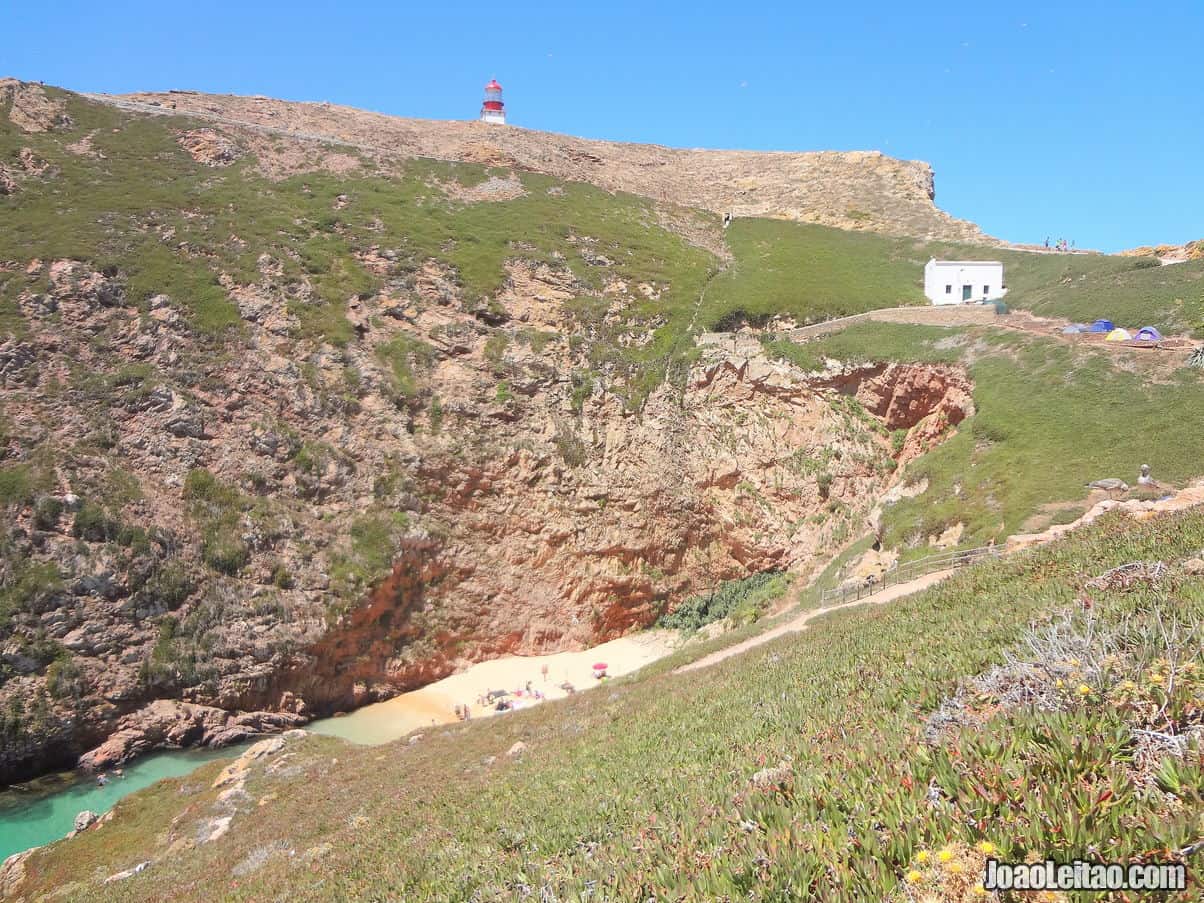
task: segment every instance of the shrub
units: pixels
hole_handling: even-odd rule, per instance
[[[902,450],[905,444],[908,433],[906,429],[897,429],[891,433],[891,445],[893,454],[898,455]]]
[[[588,453],[587,446],[573,427],[563,422],[558,422],[553,441],[558,453],[564,462],[571,467],[576,468],[585,463]]]
[[[168,610],[173,610],[179,607],[194,590],[193,583],[184,565],[174,560],[158,568],[139,592],[151,602],[159,603]]]
[[[183,496],[186,500],[204,502],[225,507],[232,505],[237,499],[236,491],[220,482],[210,471],[204,468],[195,468],[188,473],[185,480],[183,491]]]
[[[757,620],[771,601],[781,595],[788,585],[788,578],[781,573],[765,572],[742,579],[722,583],[709,593],[696,595],[687,599],[670,613],[661,616],[657,623],[659,627],[682,630],[691,634],[705,625],[729,616],[737,623],[742,624]]]
[[[86,690],[86,686],[82,672],[71,658],[60,658],[50,663],[46,673],[46,681],[47,689],[51,696],[57,699],[76,698],[81,698]]]
[[[85,502],[76,513],[73,524],[72,532],[75,537],[92,542],[104,542],[113,540],[117,535],[120,529],[120,523],[114,519],[101,507],[91,502]]]
[[[823,499],[827,499],[829,495],[834,478],[830,472],[825,471],[818,474],[816,478],[820,497]]]
[[[13,614],[37,610],[49,597],[62,590],[62,578],[57,566],[51,562],[32,563],[27,561],[15,567],[8,581],[0,586],[0,629],[8,625]]]
[[[33,523],[36,529],[46,531],[53,530],[57,525],[64,507],[62,501],[50,496],[43,496],[35,503],[33,518]]]
[[[584,371],[572,371],[570,378],[572,387],[571,400],[571,407],[574,412],[580,413],[584,405],[584,401],[593,393],[595,382],[593,371],[586,370]]]
[[[294,587],[295,583],[293,576],[287,567],[278,562],[273,569],[271,578],[273,583],[277,588],[284,589],[290,589]]]
[[[237,575],[250,559],[250,549],[241,538],[224,529],[214,528],[207,532],[202,542],[202,559],[210,566],[219,572],[231,576]]]

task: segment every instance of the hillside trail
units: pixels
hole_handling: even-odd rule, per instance
[[[1011,535],[1003,546],[1008,554],[1054,541],[1077,529],[1087,526],[1106,512],[1120,510],[1140,523],[1160,513],[1178,511],[1204,503],[1204,480],[1199,480],[1156,501],[1121,500],[1107,499],[1099,502],[1074,522],[1050,527],[1041,533]],[[704,668],[757,647],[786,634],[804,631],[813,619],[831,612],[865,604],[880,605],[927,589],[958,570],[954,568],[932,573],[889,588],[867,598],[802,612],[794,618],[767,631],[674,669],[672,673],[677,674]]]
[[[769,630],[741,642],[717,651],[675,669],[672,673],[679,674],[708,667],[726,659],[757,647],[786,634],[806,630],[810,621],[828,613],[866,604],[879,605],[922,591],[934,585],[953,573],[956,568],[931,573],[907,582],[899,584],[867,598],[819,608],[803,612],[794,618]]]

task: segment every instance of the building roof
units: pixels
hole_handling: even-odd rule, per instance
[[[937,260],[934,258],[928,262],[937,265],[957,265],[961,266],[972,265],[994,265],[1001,266],[1004,264],[1000,261],[974,260]]]

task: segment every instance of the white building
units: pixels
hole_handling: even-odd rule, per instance
[[[1007,290],[1004,282],[1003,263],[995,261],[943,260],[930,259],[924,269],[924,293],[936,305],[955,304],[993,300],[1003,297]]]

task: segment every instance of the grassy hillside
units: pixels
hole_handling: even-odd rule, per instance
[[[1103,317],[1131,329],[1153,324],[1165,333],[1185,333],[1204,338],[1204,260],[1166,266],[1148,266],[1149,259],[1125,258],[1138,264],[1127,266],[1116,263],[1120,258],[1110,258],[1110,266],[1091,269],[1080,268],[1076,259],[1066,264],[1065,272],[1055,280],[1034,281],[1009,296],[1009,302],[1040,315],[1062,317],[1073,321],[1088,322]]]
[[[1041,315],[1088,322],[1103,317],[1133,328],[1152,323],[1165,332],[1189,332],[1204,325],[1204,260],[1161,268],[1148,258],[1026,253],[990,247],[914,240],[776,220],[738,218],[725,233],[735,262],[708,285],[702,320],[711,328],[724,328],[744,320],[756,322],[778,314],[790,315],[802,322],[812,322],[888,306],[924,303],[922,268],[930,257],[998,259],[1004,261],[1009,305]]]
[[[812,369],[827,357],[849,361],[964,362],[973,378],[976,414],[960,425],[956,436],[910,465],[905,478],[910,482],[928,479],[928,490],[889,508],[884,518],[888,545],[923,546],[928,538],[959,522],[966,526],[963,542],[971,546],[1005,539],[1043,504],[1083,500],[1090,481],[1114,475],[1134,484],[1139,465],[1148,462],[1157,478],[1173,485],[1197,477],[1199,432],[1193,419],[1171,413],[1198,409],[1204,402],[1204,379],[1197,370],[1182,368],[1169,379],[1146,370],[1150,362],[1139,356],[1117,356],[1104,350],[991,329],[960,330],[868,322],[804,346],[781,341],[770,344],[770,352]]]
[[[675,677],[669,660],[606,689],[485,723],[476,722],[381,748],[353,748],[315,737],[295,747],[287,768],[256,773],[226,835],[196,849],[165,850],[174,837],[190,837],[214,811],[213,766],[193,777],[163,784],[123,802],[113,823],[37,853],[25,864],[33,893],[57,884],[68,899],[259,898],[285,893],[290,899],[381,898],[420,900],[542,898],[828,900],[903,899],[904,887],[950,899],[969,899],[986,850],[1002,858],[1166,859],[1202,838],[1204,759],[1195,747],[1180,759],[1158,752],[1137,729],[1178,734],[1201,721],[1204,655],[1192,638],[1204,624],[1204,586],[1175,565],[1204,545],[1204,514],[1193,512],[1139,524],[1113,517],[1056,546],[962,573],[934,589],[879,609],[855,609],[703,671]],[[1117,564],[1142,559],[1170,562],[1168,577],[1092,591],[1090,610],[1074,601],[1083,582]],[[102,889],[98,878],[150,858],[153,865],[140,875]],[[1043,702],[1044,712],[1009,700],[1018,681]],[[993,673],[1007,649],[1031,664]],[[519,757],[504,754],[518,739],[527,745]],[[1190,890],[1174,899],[1195,899],[1199,876]]]
[[[763,219],[738,219],[724,232],[735,259],[730,268],[713,280],[707,291],[703,320],[712,328],[719,329],[741,316],[753,321],[779,314],[794,316],[801,321],[817,321],[887,306],[925,302],[922,290],[922,266],[925,261],[914,242],[870,233],[855,233],[822,226]]]
[[[199,125],[182,118],[140,117],[88,102],[66,92],[49,92],[64,101],[74,124],[70,130],[31,135],[18,132],[0,112],[0,160],[14,160],[25,146],[49,166],[52,177],[26,180],[17,194],[0,198],[6,228],[0,235],[0,260],[74,258],[124,275],[137,302],[164,292],[188,315],[198,332],[219,339],[225,330],[237,328],[239,314],[218,280],[223,273],[244,284],[260,279],[256,261],[265,253],[284,263],[278,281],[296,286],[307,279],[314,293],[297,297],[291,306],[302,322],[297,338],[346,345],[353,330],[344,313],[348,299],[375,293],[383,284],[356,256],[373,246],[395,250],[412,273],[430,259],[448,265],[459,285],[487,317],[506,278],[505,262],[512,258],[563,263],[592,294],[575,305],[582,320],[596,326],[608,306],[599,300],[607,283],[616,278],[657,287],[655,303],[637,295],[596,339],[595,362],[615,369],[617,381],[639,398],[667,374],[669,359],[684,352],[681,340],[692,320],[702,287],[717,263],[712,255],[659,226],[649,201],[530,173],[521,176],[524,195],[505,201],[466,204],[445,186],[471,187],[506,173],[472,165],[414,161],[378,170],[367,159],[354,173],[309,172],[276,181],[261,175],[251,154],[220,170],[197,165],[175,141],[178,131]],[[27,284],[18,274],[0,273],[0,327],[22,330],[13,299]],[[90,135],[91,154],[73,153],[66,145]],[[651,342],[632,343],[629,338],[652,330]]]

